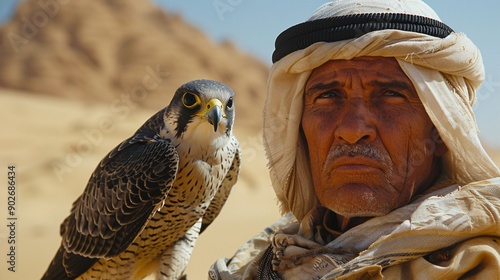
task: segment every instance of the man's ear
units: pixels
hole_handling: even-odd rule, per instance
[[[434,141],[435,145],[434,155],[437,157],[440,157],[444,155],[448,150],[448,149],[446,145],[440,136],[439,133],[435,127],[433,127],[432,132],[432,140]]]

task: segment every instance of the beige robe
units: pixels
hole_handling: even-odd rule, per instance
[[[385,216],[373,218],[362,224],[351,229],[330,241],[322,239],[317,232],[318,227],[308,215],[299,224],[290,213],[249,241],[230,259],[220,259],[210,268],[209,279],[237,280],[242,279],[261,279],[258,275],[259,267],[270,266],[270,259],[262,258],[266,249],[272,244],[280,243],[275,239],[295,236],[338,251],[338,253],[321,253],[305,259],[302,264],[279,272],[281,279],[500,279],[500,177],[463,186],[453,185],[442,188],[432,188],[430,192],[418,198],[410,204],[395,210]],[[304,252],[299,245],[291,244],[284,252],[287,257]],[[263,259],[268,263],[262,264]]]

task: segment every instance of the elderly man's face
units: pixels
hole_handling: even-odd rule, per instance
[[[383,215],[408,203],[413,195],[432,184],[439,172],[438,158],[447,151],[445,145],[440,141],[435,129],[424,108],[411,82],[402,70],[394,58],[370,57],[362,57],[351,60],[338,60],[330,61],[314,70],[305,86],[304,109],[302,120],[302,127],[308,146],[311,167],[316,193],[322,205],[343,216],[352,217]]]

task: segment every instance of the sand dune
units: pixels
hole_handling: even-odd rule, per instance
[[[202,78],[214,79],[225,83],[238,93],[238,102],[255,106],[240,106],[238,113],[240,124],[257,130],[260,126],[260,112],[263,103],[268,71],[268,66],[251,56],[240,51],[230,42],[215,43],[197,29],[185,22],[180,15],[167,13],[147,1],[121,0],[99,1],[47,1],[55,4],[52,13],[38,1],[32,0],[22,4],[12,20],[0,28],[0,87],[21,90],[34,94],[48,95],[88,103],[101,102],[112,103],[132,101],[137,106],[156,109],[158,104],[167,102],[179,85],[190,80]]]

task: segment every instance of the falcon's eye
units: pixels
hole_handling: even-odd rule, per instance
[[[200,98],[196,95],[192,93],[188,92],[185,92],[182,98],[183,105],[187,108],[192,108],[201,103],[201,102]]]
[[[226,109],[228,110],[232,110],[233,108],[233,98],[231,97],[226,104]]]

